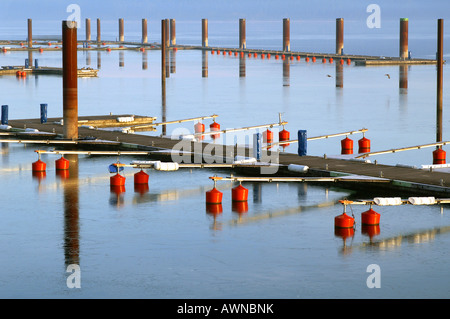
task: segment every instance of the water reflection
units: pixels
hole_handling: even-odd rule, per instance
[[[142,50],[142,70],[147,70],[148,66],[148,53],[145,49],[143,52]]]
[[[283,68],[283,86],[287,87],[290,86],[290,64],[289,59],[285,59],[282,64]]]
[[[169,67],[170,65],[170,73],[176,73],[176,52],[177,52],[174,48],[173,50],[169,50],[170,54]]]
[[[97,51],[97,69],[99,69],[100,71],[101,67],[101,51]]]
[[[208,76],[208,55],[207,51],[203,50],[202,51],[202,76],[203,78],[207,78]]]
[[[89,51],[85,51],[86,55],[86,64],[88,67],[91,63],[91,51],[87,50]]]
[[[239,77],[245,77],[246,75],[246,60],[245,53],[244,55],[242,51],[239,56]]]
[[[124,67],[124,53],[123,51],[119,51],[119,67]]]
[[[336,63],[335,70],[335,75],[336,87],[339,88],[343,88],[343,72],[344,66],[340,63]]]
[[[402,94],[407,94],[408,82],[408,66],[406,65],[399,65],[399,93]]]
[[[74,154],[68,154],[64,157],[69,161],[69,170],[66,170],[66,178],[63,183],[64,209],[64,251],[66,267],[71,264],[75,264],[80,265],[80,258],[79,229],[79,188],[78,159],[78,155]]]

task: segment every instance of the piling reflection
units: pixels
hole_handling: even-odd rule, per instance
[[[343,88],[343,70],[344,68],[342,64],[340,63],[336,63],[335,68],[335,74],[336,88]]]
[[[110,195],[109,204],[114,207],[120,208],[121,207],[125,205],[124,195],[126,191],[126,189],[124,185],[118,186],[111,185],[110,188]]]
[[[74,154],[67,154],[65,158],[69,160],[69,168],[67,172],[66,178],[63,184],[64,204],[64,251],[66,268],[69,264],[75,264],[80,265],[79,225],[79,185],[78,162],[78,155]]]
[[[289,59],[285,59],[282,64],[283,66],[283,86],[286,87],[290,86],[290,61]]]
[[[176,73],[176,52],[178,52],[174,49],[170,50],[169,49],[170,55],[169,65],[170,67],[170,73]]]
[[[202,51],[202,76],[203,78],[207,78],[208,76],[208,55],[207,51],[203,50]]]
[[[97,51],[97,69],[101,69],[101,51]]]
[[[408,84],[408,66],[406,65],[399,65],[399,93],[402,94],[407,94]]]
[[[143,52],[142,50],[142,70],[147,70],[148,68],[148,53],[145,49]]]
[[[124,67],[124,51],[119,51],[119,67]]]
[[[91,51],[87,50],[89,51],[85,51],[86,55],[86,64],[88,67],[91,63]]]
[[[239,77],[245,77],[246,75],[246,60],[245,53],[244,55],[242,51],[239,56]]]

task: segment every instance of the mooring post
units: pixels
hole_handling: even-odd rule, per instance
[[[85,33],[86,31],[86,41],[91,41],[91,27],[90,18],[86,18],[85,23],[86,29]]]
[[[165,32],[166,32],[165,20],[163,18],[161,21],[161,76],[162,84],[165,85],[166,75],[166,41],[165,43],[166,36]]]
[[[342,55],[343,54],[344,42],[344,19],[342,18],[337,18],[336,21],[336,54]]]
[[[8,125],[8,105],[2,105],[1,112],[1,124],[4,125]]]
[[[208,19],[202,19],[202,46],[204,47],[208,47]]]
[[[284,18],[283,21],[283,51],[291,52],[290,51],[290,19],[288,18]]]
[[[119,42],[124,42],[124,22],[123,18],[120,18],[119,21]]]
[[[97,18],[97,42],[100,43],[101,41],[101,23],[99,18]]]
[[[170,46],[172,46],[176,45],[176,24],[175,19],[170,19]]]
[[[28,43],[28,47],[31,48],[32,46],[32,19],[28,19],[27,21],[28,29],[28,40],[27,38]]]
[[[239,48],[242,49],[246,49],[246,20],[244,19],[239,19]]]
[[[62,54],[63,76],[63,129],[64,137],[70,139],[78,139],[78,93],[77,82],[78,78],[77,73],[77,27],[75,21],[63,21],[62,24]]]
[[[166,48],[169,48],[170,46],[170,19],[165,19],[165,42]]]
[[[438,19],[437,44],[437,111],[436,134],[436,142],[442,142],[442,122],[443,100],[443,29],[443,19]]]
[[[407,59],[408,57],[408,18],[401,18],[400,21],[400,46],[399,44],[400,50],[399,55],[401,59]]]
[[[148,42],[147,29],[148,29],[147,26],[147,19],[142,19],[142,43],[146,43]]]

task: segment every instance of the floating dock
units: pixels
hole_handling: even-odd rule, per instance
[[[268,151],[268,155],[278,160],[269,164],[277,165],[276,173],[261,173],[261,163],[229,166],[237,173],[246,176],[259,176],[268,181],[276,181],[279,177],[325,177],[322,182],[341,187],[362,189],[363,188],[397,192],[409,192],[415,194],[430,194],[444,196],[450,195],[450,174],[434,170],[409,167],[382,165],[361,160],[312,156],[301,156],[292,153]],[[125,133],[120,130],[104,130],[88,126],[86,123],[97,123],[98,127],[125,125],[117,118],[135,118],[126,124],[132,124],[155,121],[153,117],[126,115],[111,115],[107,116],[79,117],[79,139],[67,144],[59,143],[61,147],[81,149],[101,149],[115,151],[140,151],[134,155],[144,159],[155,159],[173,162],[174,155],[187,159],[190,163],[199,164],[212,161],[204,155],[205,147],[213,146],[215,150],[211,155],[220,154],[215,159],[217,163],[232,163],[236,156],[252,157],[253,152],[251,148],[217,144],[200,141],[183,141],[185,147],[181,150],[175,146],[182,140],[158,136]],[[46,123],[40,123],[40,119],[10,120],[9,138],[29,136],[34,132],[34,138],[42,138],[44,133],[47,139],[41,143],[51,145],[53,141],[62,141],[63,127],[60,123],[61,118],[52,118]],[[307,167],[304,172],[293,171],[288,168],[293,165]],[[25,128],[35,130],[25,132]]]
[[[23,76],[23,74],[18,74],[18,72],[25,72],[26,74],[45,75],[63,75],[63,69],[55,67],[31,67],[27,68],[23,66],[3,66],[0,70],[0,75],[14,75]],[[77,72],[78,77],[97,77],[99,69],[85,68],[79,68]]]

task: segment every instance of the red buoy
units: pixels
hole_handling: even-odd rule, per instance
[[[298,56],[296,57],[297,61],[300,61],[302,59],[300,58],[302,57]]]
[[[353,140],[352,140],[347,137],[345,139],[341,140],[341,154],[353,154]]]
[[[434,151],[433,152],[433,164],[445,164],[446,162],[446,152],[439,147]]]
[[[69,168],[69,160],[68,160],[63,157],[62,157],[55,161],[55,166],[56,170],[68,170]]]
[[[260,55],[261,59],[264,59],[266,57],[264,56],[266,55],[262,54]]]
[[[380,219],[380,214],[376,212],[370,208],[370,209],[362,213],[361,214],[361,221],[362,225],[379,225]]]
[[[333,58],[329,58],[329,63],[333,64],[331,63],[333,63]]]
[[[248,53],[248,54],[249,59],[252,55],[251,53]]]
[[[279,58],[279,56],[277,55],[275,55],[275,59],[278,60]]]
[[[363,136],[364,137],[359,140],[358,139],[359,150],[358,148],[358,153],[366,153],[370,152],[370,139],[368,139]]]
[[[248,197],[248,189],[247,189],[240,184],[236,187],[232,189],[232,200],[235,201],[247,201]]]
[[[344,64],[344,60],[342,59],[340,59],[340,64],[343,65]]]
[[[215,53],[215,51],[213,50],[211,50],[211,54],[214,55]]]
[[[16,74],[17,77],[20,77],[21,75],[21,71],[17,71]]]
[[[283,61],[284,59],[285,61],[285,55],[283,53],[281,57]]]
[[[35,172],[42,172],[46,170],[46,163],[38,159],[36,162],[32,163],[32,171]]]
[[[288,141],[290,138],[290,132],[284,129],[283,130],[279,132],[279,141],[281,142]],[[285,144],[282,144],[283,147],[289,146],[289,143]]]
[[[316,56],[312,57],[312,62],[316,62],[316,57],[314,57]]]
[[[326,63],[326,59],[324,57],[322,60],[322,63]]]
[[[39,53],[43,53],[44,49],[43,51],[43,48],[39,48]]]
[[[198,122],[194,125],[195,133],[204,133],[205,131],[205,125],[200,122]]]
[[[214,187],[212,190],[206,192],[206,204],[221,204],[222,200],[222,196],[223,196],[222,192],[221,192]]]
[[[267,55],[268,60],[269,58],[270,60],[271,55],[269,52]]]
[[[255,51],[254,55],[255,59],[257,57],[257,53]]]
[[[149,175],[146,173],[141,169],[142,170],[134,174],[134,184],[148,184],[149,179]]]
[[[305,61],[308,62],[309,62],[309,57],[305,57]]]
[[[113,186],[124,186],[126,178],[123,176],[117,173],[116,175],[110,177],[110,185]]]
[[[262,135],[263,135],[263,142],[266,143],[272,143],[273,141],[273,132],[268,129],[265,131],[264,131]]]
[[[291,55],[290,58],[291,61],[294,60],[294,56]]]
[[[238,56],[238,52],[236,52],[238,51],[234,52],[234,56],[238,57],[236,56]]]
[[[354,225],[354,218],[353,218],[349,216],[344,212],[344,213],[340,215],[335,217],[335,227],[338,228],[352,228]]]
[[[349,57],[347,60],[347,65],[350,65],[351,64],[351,60]]]
[[[218,124],[218,123],[214,121],[211,125],[210,123],[210,129],[211,133],[213,131],[220,131],[220,124]],[[212,133],[211,138],[215,139],[219,137],[221,135],[219,134],[213,134]]]

